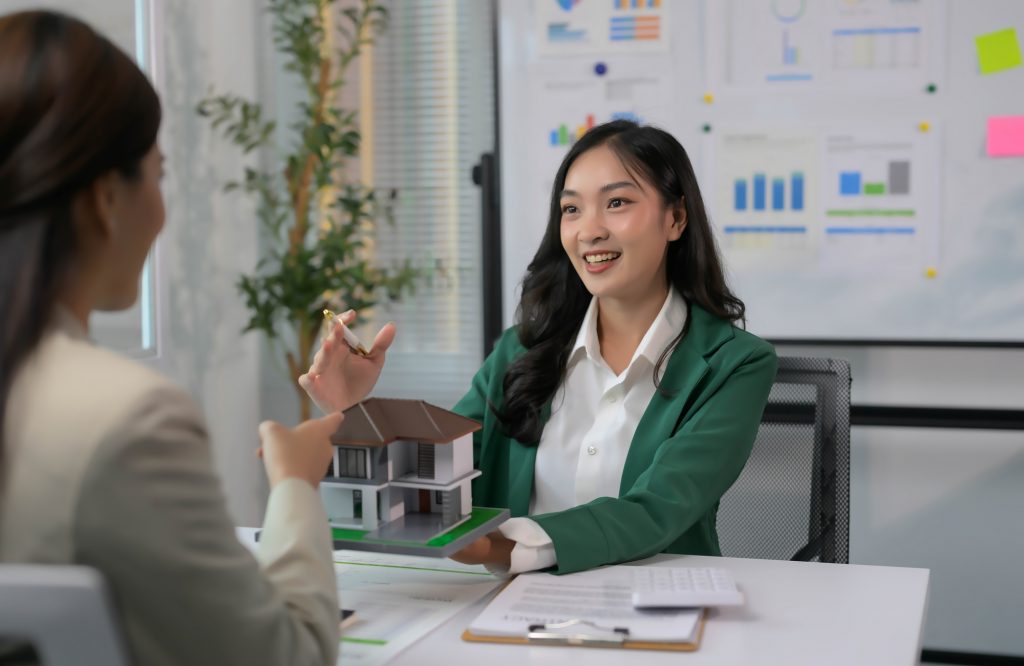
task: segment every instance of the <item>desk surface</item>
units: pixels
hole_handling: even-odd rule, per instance
[[[690,653],[623,651],[610,649],[527,646],[470,643],[460,640],[461,633],[491,599],[491,595],[459,614],[423,640],[398,656],[393,664],[504,666],[540,664],[563,666],[583,665],[668,664],[700,666],[714,664],[743,666],[763,664],[853,666],[913,665],[919,660],[929,575],[928,570],[920,569],[689,556],[660,555],[641,562],[658,566],[718,566],[729,570],[747,597],[745,607],[716,610],[709,615],[699,651]]]

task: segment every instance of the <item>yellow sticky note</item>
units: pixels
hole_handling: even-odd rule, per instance
[[[1020,66],[1022,62],[1022,56],[1015,29],[1010,27],[1002,30],[980,35],[975,38],[980,73],[985,75],[1002,71]]]
[[[703,99],[705,103],[709,104],[713,103],[714,100],[714,96],[711,92],[704,94]]]
[[[930,129],[930,123],[926,121],[923,121],[918,124],[918,127],[919,131],[924,132],[928,132]]]
[[[932,267],[928,267],[925,272],[926,277],[930,279],[936,277],[938,272],[936,268]]]

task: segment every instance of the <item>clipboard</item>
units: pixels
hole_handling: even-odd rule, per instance
[[[700,609],[695,626],[688,640],[631,640],[629,627],[605,625],[582,619],[574,619],[552,624],[529,624],[525,635],[519,636],[474,633],[471,628],[466,628],[460,637],[465,641],[471,642],[519,645],[544,645],[686,652],[696,651],[701,643],[708,609]],[[516,579],[510,579],[503,584],[492,598],[488,606],[499,598]],[[549,574],[520,574],[519,578]],[[587,576],[601,576],[600,571],[591,571]],[[620,566],[606,568],[606,571],[625,568]],[[576,577],[581,574],[569,574]]]
[[[693,640],[684,642],[655,642],[630,640],[628,627],[606,627],[582,620],[571,620],[557,624],[539,625],[530,625],[526,636],[520,637],[477,635],[466,629],[461,636],[464,641],[524,645],[546,645],[666,651],[687,652],[697,651],[702,639],[706,615],[706,611],[702,609]]]

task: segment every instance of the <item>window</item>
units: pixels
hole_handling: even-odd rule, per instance
[[[372,51],[372,97],[361,99],[362,113],[373,117],[369,140],[374,185],[395,191],[395,226],[381,228],[376,245],[377,258],[385,265],[408,258],[432,270],[432,282],[401,303],[377,308],[373,329],[392,319],[400,328],[375,394],[423,399],[448,408],[464,394],[483,357],[480,189],[472,183],[471,170],[482,154],[495,148],[492,3],[475,0],[388,0],[389,26]]]
[[[92,316],[90,329],[98,343],[136,358],[153,357],[157,355],[155,284],[154,252],[151,250],[140,275],[139,296],[132,308],[114,313],[98,313]],[[153,0],[121,0],[115,3],[108,0],[63,0],[81,11],[99,14],[99,8],[103,7],[102,20],[98,15],[96,27],[113,37],[116,42],[129,53],[134,54],[138,64],[150,77],[154,78],[151,20]]]
[[[369,478],[367,471],[367,449],[362,448],[338,447],[338,476],[345,478],[357,478],[362,479]]]
[[[428,443],[418,443],[417,448],[417,477],[423,479],[435,479],[435,445]]]
[[[152,77],[152,51],[150,21],[153,0],[50,0],[45,4],[46,8],[69,14],[87,22],[127,53],[133,55],[140,67]],[[151,253],[142,271],[138,302],[131,308],[120,312],[94,314],[90,323],[90,334],[102,345],[134,357],[156,356],[155,315],[154,299],[155,293],[153,257]],[[3,13],[29,9],[39,9],[40,2],[27,0],[4,0],[2,8]]]

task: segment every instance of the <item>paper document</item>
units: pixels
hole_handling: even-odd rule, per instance
[[[492,591],[501,581],[489,573],[481,566],[467,566],[449,560],[353,551],[336,551],[334,555],[338,591],[343,607],[355,610],[355,622],[343,631],[338,664],[367,666],[387,663],[402,651],[434,630],[460,611]]]
[[[654,642],[688,642],[694,640],[702,610],[697,609],[642,611],[634,609],[632,602],[632,566],[615,566],[580,573],[558,576],[540,573],[520,575],[507,586],[470,625],[469,631],[480,636],[499,636],[526,637],[530,625],[548,625],[576,619],[586,621],[603,628],[625,627],[629,631],[628,640]]]

